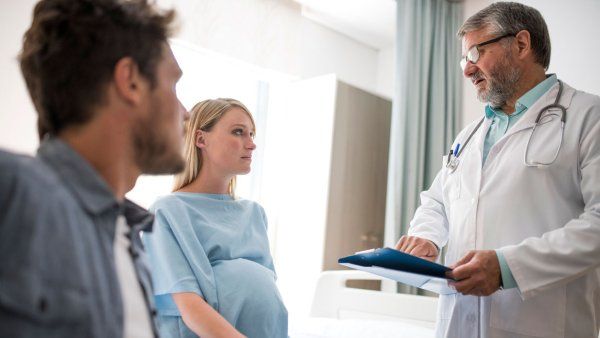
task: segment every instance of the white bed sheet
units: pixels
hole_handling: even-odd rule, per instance
[[[306,319],[290,321],[289,337],[292,338],[390,338],[430,338],[434,337],[434,330],[433,328],[407,322],[399,321],[378,320],[366,319],[340,319],[317,317],[311,317]]]

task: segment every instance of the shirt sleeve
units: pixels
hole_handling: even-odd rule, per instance
[[[265,255],[266,259],[265,266],[271,270],[274,274],[275,281],[277,278],[277,273],[275,268],[275,264],[271,255],[271,251],[270,244],[268,236],[268,219],[266,213],[264,209],[260,204],[256,203],[258,207],[260,215],[260,219],[257,219],[257,222],[264,224],[265,234],[265,240],[266,246]]]
[[[504,256],[500,251],[496,250],[496,254],[499,261],[500,268],[501,272],[502,286],[504,289],[508,289],[518,287],[513,275],[508,265]]]
[[[0,326],[8,326],[11,314],[21,312],[20,308],[28,302],[35,304],[34,294],[39,294],[39,275],[36,270],[36,263],[41,257],[37,259],[36,239],[40,223],[39,216],[44,210],[35,210],[35,212],[26,212],[28,195],[22,192],[17,185],[17,178],[14,173],[18,172],[17,168],[10,163],[11,156],[0,151],[0,211],[0,257],[0,303],[3,310],[0,315]]]
[[[29,158],[21,157],[0,151],[0,258],[0,332],[29,332],[26,327],[33,327],[43,321],[50,327],[57,321],[78,318],[81,314],[82,308],[77,304],[87,304],[85,296],[80,293],[79,267],[82,261],[77,259],[79,252],[74,252],[77,233],[72,213],[65,201],[64,191],[55,185],[51,179],[40,179],[39,172],[31,168],[41,164]],[[45,311],[39,310],[43,304]]]
[[[144,233],[143,240],[148,256],[154,282],[154,293],[158,309],[163,314],[177,315],[179,314],[170,294],[184,292],[193,292],[204,298],[210,304],[214,307],[216,306],[216,297],[211,296],[216,292],[214,288],[214,277],[210,263],[198,241],[193,234],[187,233],[186,229],[192,230],[185,219],[175,220],[167,210],[157,209],[155,213],[155,222],[152,233]],[[190,241],[192,242],[194,248],[190,250]]]

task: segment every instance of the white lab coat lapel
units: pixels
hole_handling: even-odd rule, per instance
[[[483,151],[486,137],[492,121],[491,119],[486,118],[481,132],[477,139],[477,161],[473,161],[473,166],[471,169],[473,173],[476,173],[476,176],[472,178],[474,186],[474,193],[471,198],[471,202],[473,210],[472,220],[476,235],[475,248],[473,249],[481,249],[481,245],[482,241],[481,237],[483,233],[481,227],[482,225],[477,223],[477,212],[479,204],[479,199],[483,182],[485,179],[484,174]]]
[[[462,184],[466,194],[465,197],[470,199],[477,198],[479,194],[481,175],[483,146],[486,135],[491,123],[491,120],[486,118],[476,133],[471,140],[472,144],[470,149],[465,149],[469,152],[465,152],[463,160],[465,168],[461,172]]]
[[[477,202],[480,190],[482,151],[483,147],[482,143],[489,127],[490,122],[487,118],[481,125],[470,140],[459,157],[459,164],[457,170],[453,173],[449,172],[448,176],[445,180],[444,192],[447,196],[446,200],[448,203],[446,206],[450,226],[461,229],[458,231],[453,231],[449,239],[448,251],[445,257],[445,263],[448,265],[453,263],[467,253],[467,251],[476,249],[477,242],[476,215]],[[471,131],[471,130],[464,135],[456,140],[463,145]],[[472,128],[476,128],[474,123]]]

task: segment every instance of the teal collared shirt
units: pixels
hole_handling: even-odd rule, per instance
[[[485,111],[486,119],[492,119],[484,142],[482,164],[484,164],[491,148],[499,139],[503,137],[506,133],[525,113],[534,103],[538,100],[553,86],[558,82],[556,74],[552,74],[547,76],[545,80],[541,82],[518,99],[515,106],[515,112],[509,115],[499,109],[495,109],[488,105],[486,106]],[[501,251],[495,250],[499,261],[503,288],[507,289],[517,287],[517,284],[511,271]]]
[[[509,115],[505,113],[500,109],[493,108],[489,105],[486,106],[485,111],[486,119],[491,119],[491,123],[485,138],[483,152],[483,159],[482,163],[485,163],[490,150],[495,143],[521,118],[528,109],[530,107],[558,81],[556,75],[557,74],[551,74],[543,81],[530,90],[517,100],[515,107],[515,112]]]

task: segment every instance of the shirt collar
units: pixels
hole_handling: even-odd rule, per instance
[[[553,86],[558,82],[556,74],[551,74],[546,76],[546,79],[538,84],[530,90],[517,100],[517,105],[521,105],[526,107],[527,110],[529,108],[537,101]]]
[[[546,79],[541,82],[527,92],[517,100],[515,108],[515,113],[511,114],[511,117],[517,116],[519,115],[528,109],[538,100],[553,86],[558,82],[556,74],[550,74],[546,76]],[[502,114],[506,114],[500,109],[494,109],[488,104],[485,108],[485,114],[486,118],[490,119],[497,115]]]
[[[67,189],[72,192],[83,207],[87,212],[93,215],[99,215],[111,209],[123,214],[131,227],[139,227],[146,231],[150,231],[152,227],[153,216],[143,208],[126,199],[122,204],[118,202],[108,185],[99,175],[93,167],[70,146],[58,138],[51,137],[42,141],[38,150],[37,156],[52,168],[64,184]]]
[[[127,199],[124,200],[123,207],[123,213],[127,221],[130,226],[136,233],[140,231],[151,232],[153,227],[154,215],[142,207]]]
[[[485,115],[487,119],[491,119],[496,115],[503,112],[500,109],[496,110],[493,108],[488,104],[487,104],[485,108]]]

